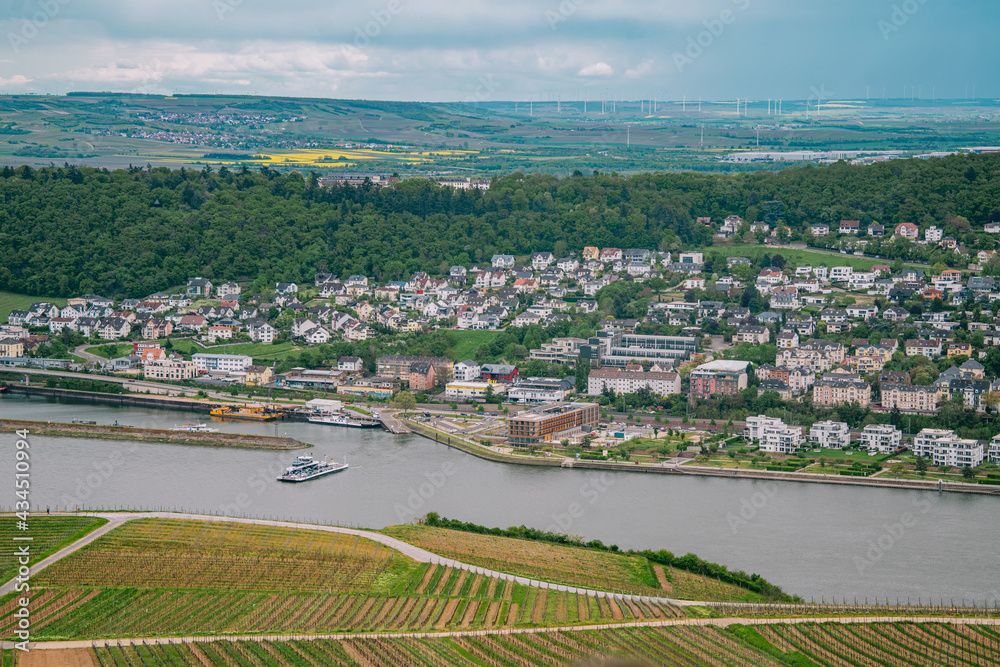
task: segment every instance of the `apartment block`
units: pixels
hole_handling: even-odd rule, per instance
[[[842,449],[850,444],[850,432],[847,424],[843,422],[825,421],[820,421],[812,425],[809,434],[809,442],[821,448],[836,449]]]
[[[867,425],[859,436],[860,442],[870,451],[877,451],[883,453],[890,453],[895,451],[901,446],[902,440],[902,434],[898,428],[890,425]]]
[[[749,382],[748,369],[751,363],[743,361],[717,360],[697,367],[690,375],[690,393],[699,398],[708,398],[715,394],[734,394],[748,387]]]
[[[535,410],[522,412],[510,418],[508,424],[508,439],[512,444],[531,445],[549,441],[558,440],[560,435],[579,428],[589,429],[597,426],[599,418],[599,405],[591,403],[564,403],[546,406]]]
[[[591,369],[588,379],[588,394],[592,396],[600,396],[606,388],[613,390],[617,394],[634,394],[645,388],[658,395],[663,396],[681,393],[681,378],[679,374],[673,371],[661,372],[624,369],[610,368]]]
[[[784,453],[788,454],[795,453],[804,443],[803,428],[788,426],[780,419],[760,415],[755,417],[747,417],[746,422],[746,427],[744,431],[744,439],[748,442],[758,441],[760,445],[760,450],[766,452]]]
[[[929,386],[893,384],[881,386],[882,397],[882,406],[884,410],[892,410],[897,408],[901,413],[918,414],[936,414],[939,410],[939,391],[935,386]]]

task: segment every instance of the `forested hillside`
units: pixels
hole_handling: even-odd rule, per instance
[[[781,220],[795,231],[810,223],[857,219],[884,224],[942,222],[949,216],[962,216],[975,227],[1000,218],[1000,156],[967,155],[925,161],[916,159],[865,166],[836,165],[734,175],[686,173],[647,174],[626,178],[615,175],[528,176],[518,173],[496,179],[489,191],[458,191],[416,178],[387,190],[315,187],[316,174],[180,170],[136,168],[111,172],[86,168],[4,169],[0,175],[0,244],[5,258],[0,271],[0,291],[65,296],[87,292],[137,297],[184,282],[196,274],[217,280],[310,281],[317,270],[344,275],[359,273],[388,280],[422,269],[436,275],[452,264],[487,260],[496,252],[522,254],[548,249],[558,254],[587,245],[652,248],[710,244],[713,231],[695,223],[698,216],[724,217],[736,213],[749,220]]]

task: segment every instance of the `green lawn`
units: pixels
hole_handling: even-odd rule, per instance
[[[282,342],[276,345],[265,343],[240,343],[202,347],[190,339],[172,340],[173,351],[186,355],[197,353],[218,354],[249,355],[255,359],[272,359],[284,357],[298,349],[291,341]]]
[[[740,244],[729,246],[714,246],[703,251],[707,254],[715,254],[719,256],[732,257],[738,256],[756,259],[765,254],[771,255],[778,254],[785,258],[788,267],[823,265],[832,266],[842,266],[847,265],[859,270],[868,270],[873,266],[879,264],[892,265],[894,260],[882,259],[872,259],[846,254],[832,254],[811,250],[806,250],[783,248],[751,244]]]
[[[469,330],[467,331],[449,331],[448,335],[450,339],[455,340],[453,347],[448,351],[448,355],[455,361],[462,361],[468,359],[473,358],[477,349],[483,344],[490,341],[499,336],[503,332],[497,331],[475,331]]]
[[[32,304],[38,302],[49,302],[61,307],[66,306],[66,299],[62,298],[23,295],[7,292],[0,291],[0,323],[6,323],[9,313],[13,310],[25,310]]]
[[[86,351],[91,354],[108,359],[112,359],[131,354],[134,348],[133,344],[129,343],[110,343],[89,348]]]

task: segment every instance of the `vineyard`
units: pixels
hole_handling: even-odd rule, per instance
[[[307,667],[325,665],[386,667],[436,665],[486,666],[491,665],[541,666],[578,664],[591,657],[629,658],[649,665],[779,667],[784,665],[819,666],[895,667],[957,665],[976,667],[1000,664],[1000,635],[992,627],[927,624],[781,625],[721,629],[709,627],[635,628],[594,631],[568,631],[431,638],[361,638],[338,641],[321,639],[279,642],[218,641],[187,644],[128,646],[95,646],[94,653],[100,667],[121,667],[135,665],[289,665]]]
[[[406,577],[416,564],[381,544],[353,536],[329,532],[232,523],[146,519],[127,523],[69,557],[47,568],[35,579],[40,586],[83,587],[157,587],[259,591],[361,592],[370,590],[379,579],[383,582]]]
[[[309,633],[378,630],[445,630],[660,619],[682,616],[673,606],[535,588],[436,564],[418,564],[383,545],[355,536],[329,532],[232,523],[150,519],[127,523],[36,575],[32,612],[33,637],[53,639],[282,632]],[[0,636],[10,636],[14,623],[14,597],[0,599]]]
[[[17,519],[14,515],[4,515],[0,520],[0,582],[7,582],[17,573],[18,563],[15,554],[16,549],[25,543],[19,544],[12,539],[16,536],[21,537],[31,537],[31,564],[34,564],[104,524],[104,519],[81,516],[59,516],[37,515],[31,517],[28,530],[18,530]]]
[[[760,596],[741,588],[671,567],[654,566],[642,557],[527,540],[521,540],[421,526],[392,526],[382,532],[440,555],[494,570],[570,586],[630,594],[702,600],[759,600]]]

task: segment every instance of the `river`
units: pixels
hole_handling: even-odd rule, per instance
[[[224,449],[84,439],[32,437],[32,500],[38,510],[77,507],[174,509],[376,528],[410,521],[428,511],[489,526],[525,525],[576,534],[626,548],[665,548],[679,555],[689,552],[733,568],[757,573],[803,598],[881,598],[994,601],[1000,599],[998,497],[814,484],[539,468],[489,462],[414,435],[394,436],[380,430],[357,430],[295,422],[264,424],[211,420],[223,431],[287,435],[316,445],[311,454],[349,461],[349,471],[301,485],[280,484],[273,479],[297,453]],[[0,415],[15,419],[65,421],[83,419],[155,428],[208,419],[207,414],[53,401],[36,397],[6,396],[0,399]],[[14,435],[0,436],[9,455],[13,451]]]

